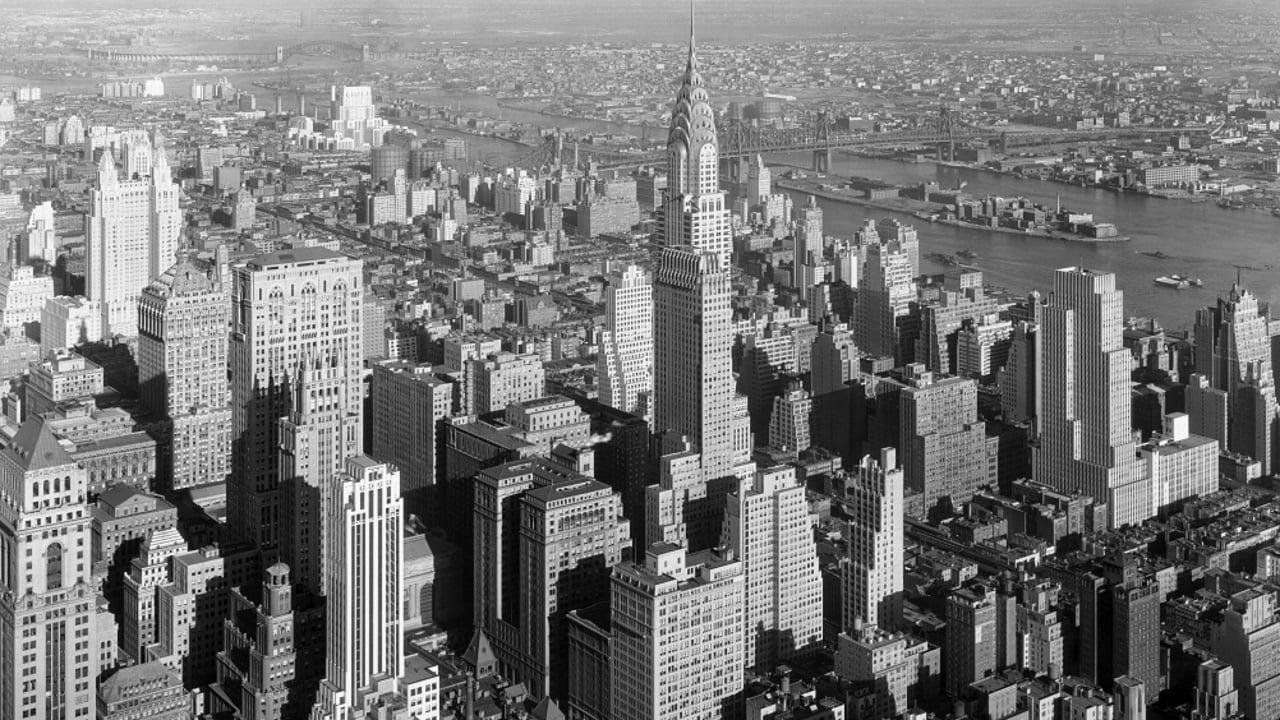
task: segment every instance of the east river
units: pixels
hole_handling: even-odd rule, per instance
[[[1118,193],[1046,181],[1023,179],[970,169],[862,158],[838,153],[833,157],[833,174],[868,176],[904,186],[935,179],[945,188],[962,184],[970,195],[1021,196],[1051,207],[1060,199],[1064,207],[1093,214],[1098,221],[1114,223],[1131,241],[1118,243],[1069,242],[928,223],[911,215],[822,199],[827,234],[848,238],[866,219],[895,216],[916,226],[921,240],[922,270],[940,273],[947,268],[923,256],[932,252],[951,254],[966,248],[978,254],[972,263],[984,271],[986,281],[1019,294],[1035,289],[1050,290],[1054,268],[1078,265],[1114,272],[1123,291],[1127,315],[1155,317],[1170,330],[1191,326],[1196,308],[1212,303],[1234,283],[1237,265],[1254,268],[1241,271],[1246,285],[1264,301],[1273,302],[1280,313],[1280,219],[1258,211],[1222,209],[1212,200],[1197,202]],[[592,131],[637,132],[635,128],[596,121],[559,120],[524,111],[499,110],[494,103],[452,95],[446,101],[509,119],[549,127],[559,124]],[[505,160],[523,153],[524,149],[499,140],[472,137],[473,157]],[[1155,276],[1178,274],[1203,279],[1203,287],[1178,290],[1155,286]],[[768,157],[767,161],[806,167],[812,159],[807,153]],[[1161,259],[1142,254],[1160,251],[1169,257]],[[796,207],[807,199],[796,193]],[[786,170],[775,166],[775,176]]]
[[[1035,289],[1049,290],[1054,268],[1077,265],[1116,272],[1128,314],[1155,317],[1171,330],[1191,325],[1195,310],[1227,292],[1235,278],[1237,265],[1259,269],[1242,271],[1245,283],[1257,296],[1280,307],[1280,219],[1259,211],[1222,209],[1211,200],[1201,203],[1116,193],[1039,180],[1025,180],[976,170],[863,158],[837,153],[833,159],[833,174],[868,176],[904,186],[934,179],[947,188],[963,184],[970,195],[1022,196],[1051,207],[1058,200],[1072,210],[1092,213],[1099,222],[1113,222],[1130,242],[1093,244],[1036,238],[928,223],[905,213],[897,216],[919,229],[923,271],[940,272],[946,268],[924,257],[928,253],[952,254],[966,248],[979,256],[972,263],[984,271],[987,281],[1019,294]],[[646,133],[642,127],[599,121],[553,118],[532,111],[501,108],[495,99],[469,91],[438,91],[405,94],[430,106],[444,106],[548,128],[559,126],[593,132]],[[822,199],[827,234],[848,237],[866,219],[896,215],[892,212]],[[524,154],[528,148],[500,139],[475,136],[449,130],[437,130],[441,134],[466,136],[472,158],[498,164]],[[1155,276],[1179,274],[1203,279],[1204,287],[1177,290],[1154,286]],[[768,157],[767,161],[807,167],[812,159],[807,153]],[[256,89],[260,107],[271,108],[270,91]],[[1169,257],[1160,260],[1141,253],[1160,251]],[[662,136],[661,129],[649,128],[649,137]],[[178,80],[171,92],[186,91]],[[232,77],[238,84],[252,73]],[[796,196],[797,207],[806,199]]]

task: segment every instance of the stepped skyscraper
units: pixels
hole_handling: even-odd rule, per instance
[[[1130,353],[1123,345],[1123,293],[1116,288],[1116,277],[1112,273],[1072,267],[1055,272],[1053,292],[1043,312],[1036,398],[1040,430],[1039,446],[1033,447],[1033,475],[1036,480],[1064,492],[1083,492],[1107,504],[1112,527],[1144,521],[1149,509],[1147,485],[1136,463],[1136,445],[1131,428]]]

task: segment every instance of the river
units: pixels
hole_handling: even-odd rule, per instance
[[[974,264],[984,271],[987,281],[1019,293],[1050,290],[1054,268],[1078,265],[1115,272],[1129,315],[1154,317],[1171,330],[1192,325],[1195,311],[1228,292],[1236,277],[1236,265],[1264,268],[1268,263],[1280,267],[1280,219],[1258,211],[1221,209],[1213,202],[1195,203],[1131,194],[1123,194],[1039,180],[1027,180],[971,169],[858,157],[837,153],[833,158],[833,173],[874,177],[903,186],[934,179],[947,188],[965,183],[968,193],[1026,197],[1051,207],[1060,198],[1064,207],[1093,214],[1098,221],[1114,223],[1130,242],[1097,244],[1060,241],[933,224],[902,214],[898,215],[920,231],[923,271],[940,273],[947,268],[922,256],[931,252],[952,254],[966,247],[979,255]],[[422,101],[442,102],[545,127],[574,126],[588,131],[637,133],[635,128],[601,121],[556,120],[531,112],[500,109],[493,99],[466,92],[447,92]],[[848,237],[867,218],[878,218],[895,213],[822,199],[827,234]],[[1243,283],[1263,301],[1280,306],[1280,269],[1270,270],[1242,270]],[[471,137],[472,156],[509,159],[524,152],[502,141]],[[1203,279],[1204,287],[1175,290],[1153,285],[1156,276],[1179,273]],[[808,153],[771,156],[768,161],[806,167],[812,160]],[[1158,251],[1170,256],[1161,260],[1141,253]],[[806,198],[796,197],[797,208]]]
[[[869,176],[904,185],[935,179],[944,187],[966,186],[968,193],[1022,196],[1052,207],[1059,197],[1064,207],[1093,214],[1098,221],[1114,223],[1133,240],[1123,243],[1083,243],[1051,240],[932,224],[905,215],[919,230],[922,254],[932,252],[953,253],[966,247],[980,256],[973,262],[986,273],[987,280],[1016,292],[1050,288],[1054,268],[1076,265],[1115,272],[1129,314],[1155,317],[1171,330],[1193,324],[1195,311],[1229,290],[1236,277],[1235,265],[1262,268],[1268,264],[1280,265],[1280,219],[1261,212],[1223,209],[1212,202],[1198,203],[1111,192],[1037,180],[1027,180],[970,169],[852,157],[838,153],[832,160],[836,174]],[[865,219],[893,215],[884,211],[831,201],[821,201],[828,235],[849,236]],[[1280,267],[1276,270],[1242,271],[1245,284],[1262,300],[1280,304]],[[1154,286],[1154,276],[1180,274],[1202,278],[1204,287],[1177,290]],[[797,165],[810,163],[809,155],[772,158]],[[923,270],[940,272],[946,268],[922,257]],[[1158,251],[1170,256],[1160,260],[1141,253]]]
[[[836,153],[831,171],[842,176],[870,176],[903,186],[936,179],[944,188],[966,183],[968,193],[1023,196],[1050,206],[1060,197],[1064,207],[1093,214],[1098,221],[1114,223],[1131,242],[1094,244],[1058,241],[926,223],[904,213],[900,216],[918,227],[921,242],[923,271],[940,272],[946,269],[922,256],[933,251],[951,254],[966,247],[979,255],[973,263],[985,271],[988,281],[1019,293],[1051,287],[1053,269],[1077,264],[1116,273],[1128,314],[1155,317],[1171,330],[1192,324],[1195,310],[1229,291],[1238,265],[1262,268],[1269,263],[1280,267],[1280,219],[1256,211],[1219,209],[1213,202],[1197,203],[1110,192],[1036,180],[1026,180],[970,169],[862,158]],[[406,94],[430,106],[448,106],[545,128],[572,127],[583,131],[643,134],[643,127],[604,121],[554,118],[532,111],[501,108],[495,98],[465,90],[439,90]],[[886,211],[823,200],[827,234],[848,237],[866,219],[894,214]],[[467,137],[470,157],[494,163],[508,161],[527,152],[527,148],[502,140],[440,129],[441,134],[458,134]],[[1262,300],[1280,305],[1280,271],[1244,270],[1244,283]],[[1154,277],[1170,273],[1202,278],[1204,287],[1175,290],[1154,286]],[[806,153],[770,157],[768,161],[808,166],[812,158]],[[260,107],[272,107],[269,91],[256,88]],[[232,78],[242,84],[262,73],[244,73]],[[1141,254],[1157,250],[1170,256],[1161,260]],[[797,207],[806,198],[796,197]]]

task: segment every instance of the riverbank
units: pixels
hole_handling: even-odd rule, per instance
[[[780,178],[775,181],[777,187],[784,190],[804,193],[839,202],[893,212],[907,213],[919,219],[942,225],[1003,234],[1087,244],[1110,244],[1127,242],[1131,237],[1124,235],[1099,238],[1084,236],[1057,230],[1043,229],[1020,229],[979,224],[958,219],[940,217],[947,207],[941,204],[901,197],[884,200],[875,200],[856,196],[811,180]]]

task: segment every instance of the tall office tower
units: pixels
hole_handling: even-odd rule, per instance
[[[212,693],[216,704],[226,703],[232,706],[225,709],[246,720],[279,720],[283,717],[297,717],[305,708],[289,707],[290,689],[295,677],[297,660],[294,635],[295,625],[291,580],[288,566],[277,563],[264,570],[259,593],[248,596],[237,588],[230,588],[230,613],[225,622],[223,649],[217,653],[218,679]]]
[[[278,457],[280,419],[288,414],[294,394],[293,381],[303,362],[326,366],[342,378],[347,410],[358,430],[362,407],[361,262],[321,247],[307,247],[262,255],[234,267],[230,356],[233,409],[232,438],[234,471],[228,487],[228,523],[234,534],[273,554],[278,549],[283,531]]]
[[[1280,623],[1277,619],[1277,599],[1275,595],[1252,588],[1244,588],[1228,597],[1228,605],[1219,620],[1210,627],[1210,648],[1217,657],[1231,666],[1239,698],[1237,711],[1247,718],[1280,717],[1280,665],[1275,660],[1275,649],[1280,630]]]
[[[757,154],[754,159],[749,163],[747,181],[746,197],[751,207],[759,206],[772,192],[772,179],[771,172],[765,163],[761,155]]]
[[[923,510],[930,515],[957,512],[987,480],[987,469],[985,423],[978,418],[977,382],[970,378],[937,378],[920,364],[907,366],[906,383],[899,396],[900,447],[906,487],[922,494]]]
[[[1036,407],[1037,367],[1039,353],[1037,348],[1038,328],[1036,324],[1023,321],[1014,324],[1006,363],[997,374],[997,381],[1004,420],[1009,423],[1019,423],[1033,419]]]
[[[1208,378],[1200,373],[1193,373],[1188,380],[1184,393],[1186,411],[1190,421],[1189,429],[1192,434],[1213,439],[1218,441],[1220,449],[1228,447],[1229,421],[1229,399],[1226,391],[1212,387]]]
[[[86,222],[86,295],[90,301],[101,303],[103,334],[131,337],[137,334],[137,306],[139,294],[155,278],[171,265],[179,246],[183,212],[179,208],[179,186],[173,182],[164,148],[157,147],[149,179],[120,181],[110,152],[103,152],[98,174],[98,188],[91,191],[89,212]]]
[[[1233,666],[1216,658],[1209,658],[1198,665],[1195,689],[1194,711],[1197,717],[1207,720],[1226,720],[1236,713],[1240,707],[1239,693],[1235,686]]]
[[[162,427],[164,441],[158,481],[162,488],[174,490],[225,481],[230,470],[232,413],[227,379],[228,323],[230,310],[218,268],[203,266],[185,256],[144,289],[138,300],[138,343],[137,358],[142,406],[155,417],[165,418]]]
[[[922,302],[919,308],[920,328],[916,343],[914,354],[916,360],[926,365],[930,371],[942,374],[959,374],[957,369],[958,353],[958,333],[966,321],[976,321],[999,312],[999,306],[996,299],[985,294],[982,272],[974,270],[962,270],[957,273],[947,273],[943,288],[936,301]]]
[[[891,630],[900,624],[904,586],[903,566],[904,538],[903,494],[904,480],[893,448],[883,448],[878,461],[870,456],[863,456],[854,476],[848,479],[845,492],[850,504],[851,518],[847,525],[848,560],[843,565],[843,596],[842,625],[846,633],[855,634],[855,628],[861,625]]]
[[[133,559],[128,573],[123,580],[123,609],[121,621],[120,652],[134,664],[149,661],[148,650],[157,640],[157,589],[169,582],[169,564],[172,558],[187,551],[186,542],[174,526],[149,533],[143,541],[138,557]]]
[[[403,559],[401,553],[403,526],[399,471],[362,455],[347,459],[345,472],[329,486],[325,505],[326,673],[312,718],[345,719],[351,709],[362,707],[361,696],[377,691],[380,681],[399,678],[403,672],[402,589]]]
[[[743,597],[745,581],[741,563],[705,553],[688,556],[683,547],[661,544],[649,547],[642,562],[623,562],[613,568],[610,593],[612,642],[611,693],[612,716],[620,720],[665,720],[731,717],[743,685]]]
[[[1196,371],[1207,378],[1211,387],[1226,392],[1228,401],[1228,440],[1225,450],[1246,455],[1260,462],[1263,476],[1271,474],[1275,467],[1275,453],[1280,434],[1275,384],[1272,368],[1269,309],[1237,281],[1226,299],[1219,298],[1217,305],[1199,310],[1194,328]]]
[[[814,196],[810,195],[806,204],[799,212],[795,237],[795,255],[797,264],[812,264],[809,259],[811,255],[821,256],[825,250],[824,223],[823,210],[819,207]]]
[[[731,549],[740,560],[745,580],[743,639],[745,666],[767,673],[779,664],[801,657],[816,648],[822,637],[822,584],[813,532],[815,519],[810,513],[804,485],[797,479],[794,466],[779,466],[757,471],[751,479],[742,480],[737,490],[729,496],[722,544]]]
[[[654,432],[672,431],[688,437],[702,456],[703,478],[714,479],[730,475],[735,463],[735,435],[743,422],[749,428],[750,418],[734,417],[735,394],[732,367],[732,329],[731,288],[728,274],[713,253],[689,247],[668,247],[663,251],[654,285]]]
[[[630,547],[629,524],[622,514],[622,496],[603,483],[538,458],[501,465],[479,473],[475,496],[475,590],[476,624],[491,640],[496,656],[536,696],[567,700],[567,638],[566,613],[596,603],[608,587],[609,568],[620,562]]]
[[[720,270],[727,274],[731,265],[732,237],[730,210],[724,194],[720,189],[718,144],[714,114],[703,79],[697,67],[693,27],[691,22],[687,66],[674,104],[667,147],[668,159],[668,182],[662,210],[663,243],[668,246],[691,246],[698,251],[715,253]]]
[[[376,460],[397,466],[401,471],[401,487],[407,498],[421,494],[437,482],[437,462],[444,447],[442,421],[450,415],[455,385],[436,377],[430,364],[417,364],[403,360],[387,360],[373,364],[370,391],[372,401],[372,441],[371,456]]]
[[[27,263],[37,260],[41,260],[50,265],[56,264],[58,243],[55,225],[55,216],[51,201],[46,201],[33,208],[29,216],[19,258]]]
[[[811,420],[814,403],[808,392],[796,381],[786,393],[774,398],[774,406],[770,421],[768,436],[768,447],[775,451],[797,454],[807,450],[812,445]]]
[[[652,417],[652,397],[654,378],[654,350],[653,287],[644,271],[632,264],[607,288],[605,303],[605,324],[601,334],[597,365],[600,402],[610,406],[648,419]]]
[[[896,250],[906,253],[909,258],[911,277],[914,278],[920,275],[919,251],[919,242],[917,230],[912,226],[902,224],[899,220],[892,218],[883,218],[875,223],[875,232],[879,242],[890,246]]]
[[[333,115],[328,133],[340,149],[352,149],[357,150],[382,145],[386,134],[390,129],[389,122],[377,116],[377,108],[373,102],[372,89],[368,86],[343,86],[340,91],[336,88],[331,88],[331,96],[333,104]]]
[[[1048,673],[1052,667],[1062,668],[1065,654],[1064,637],[1064,624],[1057,608],[1061,587],[1058,583],[1045,579],[1038,579],[1021,584],[1015,611],[1015,625],[1017,656],[1015,664],[1034,671],[1039,675]]]
[[[281,501],[280,557],[291,568],[293,581],[313,594],[324,594],[326,531],[324,524],[325,493],[329,492],[346,466],[347,459],[358,455],[361,448],[360,417],[350,411],[353,403],[346,395],[350,390],[345,368],[309,358],[302,361],[294,376],[294,398],[289,416],[280,420],[279,485]]]
[[[0,652],[5,670],[0,673],[0,716],[11,718],[88,718],[94,714],[98,655],[89,648],[85,631],[94,619],[95,592],[91,584],[90,558],[82,550],[91,546],[90,515],[86,504],[87,471],[65,451],[49,424],[32,419],[24,423],[9,445],[0,454],[0,482],[6,490],[0,505],[0,550],[6,559],[0,567]],[[30,563],[33,567],[24,571],[22,563]]]
[[[1063,492],[1083,492],[1107,504],[1112,528],[1142,521],[1149,506],[1146,485],[1136,463],[1136,446],[1130,424],[1131,417],[1129,351],[1123,347],[1123,293],[1115,288],[1115,274],[1073,267],[1056,270],[1053,292],[1042,311],[1036,393],[1040,443],[1032,449],[1033,479]]]
[[[867,247],[854,314],[854,337],[856,345],[864,354],[879,357],[891,357],[900,362],[905,359],[907,348],[900,347],[900,319],[907,315],[911,302],[916,299],[916,288],[909,255],[888,245],[872,244]]]
[[[1161,669],[1161,594],[1158,580],[1149,576],[1144,578],[1136,578],[1113,585],[1110,594],[1112,629],[1109,638],[1112,649],[1111,677],[1129,676],[1142,682],[1148,695],[1155,699],[1164,688],[1164,678]],[[1097,678],[1098,682],[1106,684],[1105,678]]]
[[[39,336],[38,330],[44,305],[55,296],[54,280],[51,274],[37,275],[31,265],[19,264],[11,260],[8,264],[0,267],[0,313],[3,317],[3,327],[14,338]]]
[[[945,693],[952,698],[960,698],[968,685],[995,673],[997,636],[995,590],[975,581],[957,589],[946,598],[946,619],[944,657]]]

